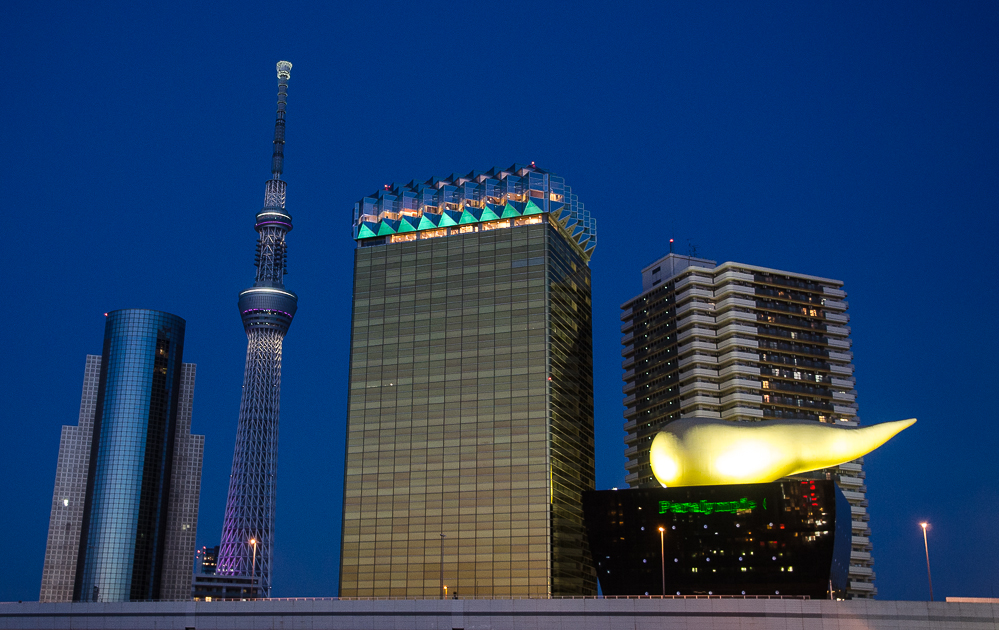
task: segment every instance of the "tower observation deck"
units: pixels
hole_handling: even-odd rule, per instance
[[[256,215],[255,229],[258,233],[255,263],[257,269],[255,283],[239,294],[238,305],[248,342],[242,393],[234,455],[216,574],[221,576],[252,577],[258,594],[268,596],[271,590],[276,490],[276,478],[281,378],[282,343],[297,309],[297,295],[284,287],[283,278],[286,272],[287,250],[285,237],[292,228],[292,218],[285,208],[286,182],[281,179],[283,169],[287,88],[292,64],[286,61],[277,63],[278,97],[271,170],[273,176],[266,183],[263,209]]]

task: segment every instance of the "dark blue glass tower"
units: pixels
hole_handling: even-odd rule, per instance
[[[89,601],[127,601],[159,598],[166,543],[168,507],[181,382],[185,319],[165,312],[137,309],[111,311],[107,316],[75,586],[73,599]]]

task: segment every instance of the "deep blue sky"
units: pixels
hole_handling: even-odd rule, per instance
[[[6,8],[0,43],[6,74],[2,168],[6,194],[3,291],[8,324],[2,331],[0,477],[1,600],[37,600],[61,424],[76,424],[85,355],[100,352],[106,310],[153,307],[187,319],[186,361],[198,363],[193,430],[206,435],[198,545],[218,542],[235,433],[246,341],[236,309],[236,294],[253,280],[254,221],[267,180],[279,58],[294,62],[289,94],[286,176],[296,229],[290,236],[288,286],[300,293],[300,311],[285,343],[274,596],[330,596],[337,584],[352,259],[352,203],[388,183],[532,161],[565,177],[599,222],[593,273],[598,488],[624,485],[619,304],[640,292],[640,268],[666,252],[669,236],[718,262],[731,260],[842,279],[849,294],[860,413],[864,424],[915,416],[919,423],[866,459],[878,589],[883,599],[921,599],[928,594],[919,521],[928,519],[936,596],[990,596],[999,590],[999,494],[995,482],[997,368],[995,252],[999,137],[999,5],[993,2],[870,3],[454,3],[14,3]]]

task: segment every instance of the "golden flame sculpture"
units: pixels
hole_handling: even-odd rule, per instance
[[[766,483],[794,474],[835,466],[858,458],[876,449],[898,433],[916,422],[915,418],[858,428],[851,428],[803,420],[779,420],[755,422],[739,422],[697,418],[688,418],[669,423],[653,440],[650,455],[653,474],[664,487],[758,483]]]

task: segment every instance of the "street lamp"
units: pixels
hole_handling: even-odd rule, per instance
[[[924,546],[926,555],[928,579],[929,584],[930,600],[932,603],[933,599],[932,579],[931,577],[929,556],[928,552],[927,529],[928,523],[923,521],[920,525],[922,529],[924,537]]]
[[[660,533],[661,543],[661,556],[662,578],[662,596],[665,597],[665,571],[664,548],[664,535],[665,529],[662,525],[658,529]]]
[[[440,561],[440,588],[439,592],[441,600],[446,598],[446,592],[445,588],[443,581],[443,549],[445,534],[441,532],[440,536],[441,540]]]
[[[253,548],[253,554],[251,574],[251,585],[253,586],[254,596],[255,598],[258,594],[256,584],[255,566],[255,562],[257,547],[257,542],[255,538],[253,538],[249,541]]]

